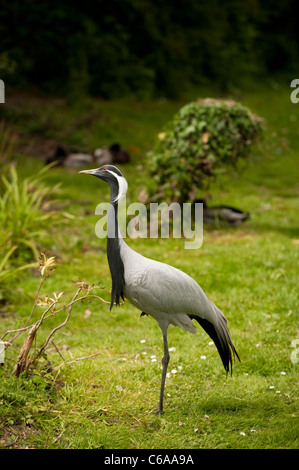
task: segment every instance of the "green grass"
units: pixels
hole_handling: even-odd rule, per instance
[[[213,301],[223,310],[228,319],[232,336],[242,362],[235,364],[233,376],[226,377],[218,353],[202,329],[194,336],[175,328],[169,329],[169,346],[177,348],[170,353],[169,371],[177,369],[166,381],[165,413],[160,417],[149,413],[157,408],[161,372],[162,336],[157,323],[149,317],[139,317],[139,312],[127,303],[110,311],[108,305],[97,301],[74,305],[70,322],[57,334],[56,341],[66,362],[98,352],[95,358],[63,366],[58,375],[50,372],[41,377],[41,369],[47,361],[41,361],[34,375],[15,378],[12,373],[23,335],[6,352],[6,362],[0,371],[0,447],[38,448],[175,449],[249,448],[256,449],[298,448],[298,364],[291,362],[292,340],[298,338],[298,289],[299,233],[298,220],[299,170],[299,107],[290,102],[288,85],[282,85],[277,89],[263,89],[236,97],[267,121],[268,129],[264,142],[256,149],[256,156],[241,175],[222,174],[210,190],[214,202],[235,205],[251,212],[253,218],[237,229],[205,229],[203,246],[195,252],[184,249],[184,241],[176,239],[159,240],[147,239],[128,240],[128,244],[144,255],[174,265],[194,277]],[[98,217],[92,214],[96,204],[108,199],[108,188],[95,178],[82,177],[72,170],[52,169],[46,179],[49,186],[61,182],[60,193],[53,195],[59,215],[43,238],[45,251],[57,257],[57,268],[44,285],[44,295],[63,290],[68,298],[76,291],[72,281],[84,278],[89,284],[101,282],[107,289],[100,292],[107,301],[111,282],[105,252],[105,240],[96,239],[93,228]],[[136,103],[124,100],[119,102],[92,102],[92,108],[107,119],[95,118],[93,126],[75,127],[80,115],[83,121],[92,111],[88,108],[74,109],[60,103],[56,108],[45,98],[38,122],[48,122],[47,132],[53,138],[65,139],[81,145],[98,145],[97,132],[102,132],[107,142],[116,140],[135,149],[132,164],[120,167],[129,183],[128,203],[135,201],[147,176],[145,169],[139,167],[163,125],[182,104],[173,102]],[[1,333],[20,326],[28,317],[40,281],[34,272],[22,272],[7,288],[8,303],[1,305]],[[42,166],[42,162],[18,155],[18,170],[27,177]],[[57,323],[58,319],[52,319],[38,335],[35,348]],[[61,364],[63,360],[53,348],[47,358],[53,367]],[[29,134],[31,123],[27,122],[25,131]],[[73,220],[62,214],[72,214]],[[85,316],[86,308],[92,313]]]

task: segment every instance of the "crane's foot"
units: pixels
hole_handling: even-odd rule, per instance
[[[163,409],[158,409],[155,411],[151,412],[151,414],[156,415],[157,415],[157,416],[162,414],[163,413]]]

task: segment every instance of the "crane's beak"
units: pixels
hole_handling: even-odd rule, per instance
[[[94,175],[97,170],[98,169],[91,169],[89,170],[85,170],[78,172],[82,174],[87,174]]]

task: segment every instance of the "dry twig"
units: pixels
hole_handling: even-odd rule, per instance
[[[63,293],[58,294],[54,293],[54,298],[48,298],[47,295],[44,301],[40,299],[41,290],[44,283],[51,271],[55,268],[54,257],[47,258],[44,254],[41,254],[40,269],[42,278],[37,292],[31,312],[25,324],[21,328],[6,331],[0,339],[1,341],[8,335],[12,335],[9,340],[4,343],[6,348],[11,345],[22,332],[30,330],[20,350],[14,370],[14,374],[18,376],[24,371],[28,371],[29,368],[53,343],[56,333],[68,323],[74,303],[85,300],[87,298],[93,299],[94,298],[98,299],[105,303],[109,304],[110,302],[105,300],[99,296],[94,294],[90,294],[90,291],[95,288],[104,288],[99,286],[89,285],[84,281],[78,281],[74,283],[77,285],[77,290],[71,301],[56,311],[55,307]],[[46,319],[50,317],[55,316],[68,308],[68,312],[64,321],[54,328],[47,337],[44,343],[33,357],[28,356],[30,351],[38,330]],[[31,324],[29,324],[38,305],[47,307],[43,312],[39,320]],[[58,370],[57,375],[58,375],[62,366],[70,364],[96,356],[99,352],[92,355],[67,362],[65,361],[60,365],[53,370]],[[78,296],[82,291],[88,291],[84,296]]]

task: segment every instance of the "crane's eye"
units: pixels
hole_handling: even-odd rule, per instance
[[[107,170],[106,166],[104,169],[103,167],[103,171],[107,171]]]

